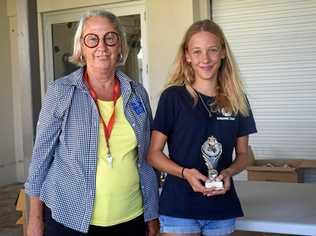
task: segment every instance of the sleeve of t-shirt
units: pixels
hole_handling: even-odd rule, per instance
[[[249,105],[249,115],[247,116],[242,116],[240,115],[239,123],[239,127],[238,136],[239,137],[245,136],[250,134],[255,133],[257,132],[256,125],[253,115],[252,111],[251,110]]]
[[[175,115],[175,99],[176,99],[175,95],[172,91],[172,88],[168,88],[161,94],[156,112],[152,125],[151,129],[154,130],[158,131],[168,136],[171,132],[174,125]]]

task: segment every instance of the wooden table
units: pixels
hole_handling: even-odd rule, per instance
[[[279,233],[297,235],[316,235],[316,184],[298,183],[263,182],[258,181],[235,181],[235,185],[246,217],[238,218],[236,225],[236,230],[275,233]]]

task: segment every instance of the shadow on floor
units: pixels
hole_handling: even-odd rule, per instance
[[[22,226],[20,225],[16,225],[16,221],[21,217],[21,212],[17,212],[15,209],[15,205],[20,189],[23,188],[23,184],[19,183],[15,183],[17,184],[12,184],[0,187],[0,236],[21,236],[22,234]]]

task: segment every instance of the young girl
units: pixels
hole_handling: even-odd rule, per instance
[[[166,89],[161,95],[152,128],[152,138],[147,161],[155,168],[168,173],[160,198],[160,222],[162,235],[228,235],[234,231],[235,218],[244,215],[232,181],[232,177],[247,167],[248,145],[248,135],[256,132],[255,122],[241,82],[228,44],[222,31],[218,25],[208,19],[197,22],[190,26],[185,35],[176,59],[176,66]],[[211,159],[218,158],[218,164],[211,165],[220,174],[216,177],[216,182],[223,182],[223,188],[205,187],[205,183],[208,179],[208,172],[210,168],[206,164],[207,158]],[[166,142],[168,143],[169,157],[162,152]],[[233,151],[234,149],[236,158],[232,160]],[[217,145],[207,146],[211,143]]]

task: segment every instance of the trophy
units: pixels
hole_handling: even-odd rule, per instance
[[[223,189],[223,182],[221,181],[217,181],[216,178],[218,176],[218,172],[216,169],[220,156],[222,152],[222,145],[218,142],[214,136],[211,136],[204,142],[201,148],[202,155],[203,157],[208,170],[208,179],[205,183],[205,187],[208,188],[214,187],[217,191]]]

